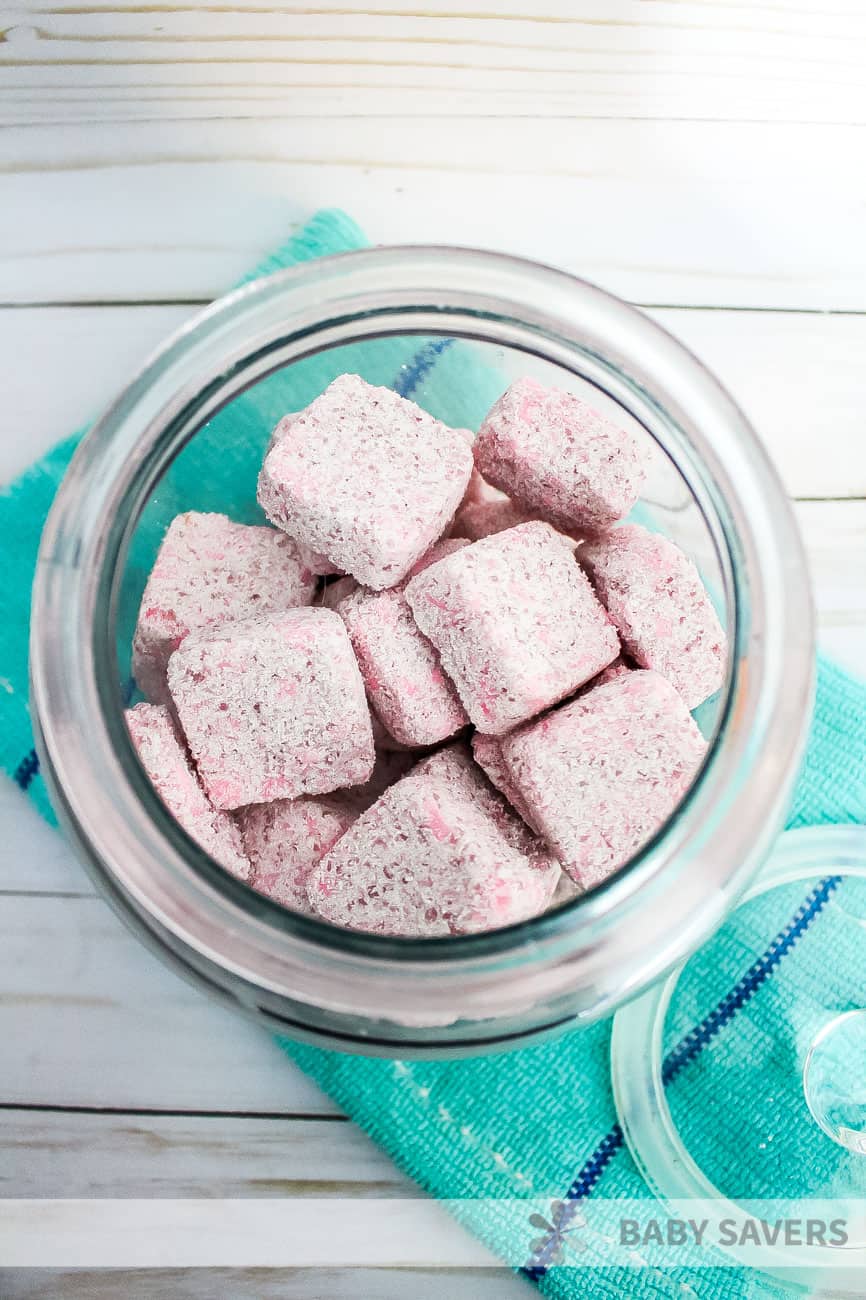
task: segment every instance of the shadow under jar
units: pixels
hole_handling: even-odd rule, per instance
[[[249,285],[212,306],[166,343],[91,431],[72,462],[45,529],[34,593],[31,652],[33,709],[43,770],[62,821],[100,887],[135,930],[176,967],[218,996],[286,1034],[333,1047],[389,1055],[454,1055],[505,1047],[606,1014],[668,971],[717,927],[759,867],[782,823],[808,724],[813,668],[812,613],[803,551],[785,492],[747,421],[717,382],[689,352],[647,317],[597,288],[548,267],[474,250],[413,247],[377,249],[322,259]],[[163,532],[174,514],[189,509],[222,511],[243,522],[262,522],[254,499],[257,474],[272,427],[346,370],[395,388],[450,424],[475,426],[506,384],[526,374],[578,394],[640,432],[651,468],[635,517],[662,531],[692,556],[719,611],[730,644],[726,686],[696,716],[710,742],[705,764],[675,814],[617,875],[557,911],[490,933],[420,940],[388,938],[343,930],[288,911],[228,875],[183,832],[154,793],[133,752],[122,714],[130,692],[130,645],[137,606]]]

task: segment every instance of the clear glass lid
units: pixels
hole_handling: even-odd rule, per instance
[[[671,1213],[700,1213],[719,1229],[707,1235],[711,1250],[789,1282],[828,1288],[833,1294],[866,1295],[866,827],[828,826],[784,833],[756,884],[714,937],[666,980],[616,1014],[612,1043],[613,1088],[624,1137],[645,1180]]]

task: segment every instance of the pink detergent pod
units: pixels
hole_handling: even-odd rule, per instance
[[[248,880],[252,867],[242,845],[241,832],[230,815],[214,808],[206,797],[191,766],[168,709],[158,705],[140,704],[126,711],[125,716],[132,743],[147,774],[157,793],[176,820],[191,837],[225,869],[242,880]]]
[[[537,912],[541,912],[550,904],[562,873],[560,865],[548,847],[516,813],[514,808],[475,762],[467,745],[458,741],[419,761],[413,770],[418,774],[431,773],[447,780],[468,799],[477,803],[494,822],[510,845],[525,856],[536,870]]]
[[[475,470],[462,502],[455,516],[449,531],[451,536],[458,536],[474,542],[529,521],[535,517],[496,488],[492,486]],[[562,533],[563,538],[567,536],[574,547],[579,539],[572,534]]]
[[[558,389],[549,389],[526,377],[510,386],[489,412],[480,429],[474,447],[476,466],[489,482],[509,495],[518,506],[551,522],[562,531],[594,532],[607,529],[628,513],[638,499],[645,476],[645,465],[638,439],[574,395]]]
[[[312,573],[318,576],[330,576],[339,575],[342,571],[324,556],[298,543],[298,550],[303,562]]]
[[[460,509],[471,504],[500,504],[508,500],[507,495],[487,482],[477,469],[473,469]]]
[[[361,586],[340,602],[337,608],[348,630],[373,710],[389,734],[399,743],[411,747],[425,747],[447,739],[469,723],[452,684],[443,672],[437,651],[419,629],[406,600],[403,583],[386,591],[375,592]],[[412,570],[413,574],[468,544],[463,539],[450,539],[437,544]]]
[[[475,541],[498,533],[530,520],[531,516],[504,495],[499,501],[478,501],[466,503],[458,510],[451,530],[453,534]]]
[[[633,665],[629,664],[621,654],[600,673],[584,686],[582,690],[587,691],[625,675],[633,670]]]
[[[266,447],[265,456],[278,444],[289,431],[294,423],[303,412],[295,411],[286,414],[278,423],[274,428],[271,434]]]
[[[374,754],[370,717],[362,682],[344,625],[335,612],[311,607],[231,624],[215,632],[190,635],[169,661],[168,680],[172,698],[205,789],[215,806],[227,809],[307,794],[319,794],[366,781],[372,773]]]
[[[342,571],[335,566],[323,555],[305,546],[299,544],[298,549],[304,563],[312,573],[321,576],[330,576],[338,574]],[[274,429],[269,440],[266,450],[266,456],[289,432],[295,422],[303,412],[292,412],[283,417]]]
[[[411,746],[404,745],[393,738],[379,718],[367,697],[370,708],[371,723],[377,754],[381,752],[410,753],[415,752]]]
[[[477,732],[472,737],[471,745],[475,761],[484,772],[491,783],[505,798],[511,806],[527,825],[538,835],[537,827],[533,824],[533,814],[511,777],[509,769],[502,755],[502,739]]]
[[[622,639],[625,650],[641,667],[653,669],[669,680],[680,693],[690,709],[696,707],[724,685],[726,658],[726,638],[694,563],[671,541],[638,525],[625,525],[581,548],[580,557]]]
[[[296,544],[283,533],[268,527],[240,525],[220,514],[189,512],[177,516],[170,524],[145,587],[133,641],[133,674],[142,693],[154,702],[167,703],[166,668],[169,657],[188,633],[239,619],[311,604],[316,590],[316,578],[305,563]]]
[[[386,935],[422,938],[474,932],[511,924],[536,914],[539,907],[540,870],[509,842],[495,821],[475,799],[467,795],[462,783],[438,772],[413,773],[394,785],[365,812],[313,869],[307,885],[314,910],[336,925]]]
[[[472,451],[465,434],[445,425],[389,389],[373,387],[355,375],[345,375],[334,381],[278,438],[267,455],[259,480],[259,501],[269,518],[304,546],[324,557],[341,572],[349,573],[366,586],[379,590],[396,585],[445,530],[464,494],[472,469]]]
[[[307,878],[315,865],[357,819],[361,809],[350,796],[338,792],[330,795],[304,796],[292,800],[280,799],[269,803],[252,805],[239,811],[237,817],[253,873],[250,882],[255,889],[292,910],[308,914],[312,913],[307,890]]]
[[[564,868],[583,888],[599,884],[625,863],[663,824],[693,781],[707,746],[679,693],[658,673],[635,669],[587,692],[502,740],[501,751],[512,781],[531,813],[532,821],[556,852]]]
[[[473,724],[481,732],[499,736],[573,692],[617,657],[619,647],[618,635],[565,541],[553,528],[542,522],[530,522],[482,540],[430,566],[406,585],[406,597],[419,627],[434,644]]]

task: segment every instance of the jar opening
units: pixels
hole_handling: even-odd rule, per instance
[[[698,361],[647,317],[595,288],[549,268],[472,250],[377,248],[295,268],[246,287],[211,307],[165,345],[87,437],[62,487],[45,535],[34,601],[33,685],[47,768],[90,859],[161,926],[216,962],[275,989],[285,987],[285,953],[343,968],[346,957],[372,971],[514,971],[520,961],[593,966],[618,949],[621,970],[583,985],[597,1015],[668,966],[720,919],[726,900],[753,872],[782,816],[805,730],[811,679],[811,623],[800,545],[783,492],[745,418]],[[528,373],[550,386],[566,387],[626,419],[656,449],[638,520],[669,535],[694,558],[715,601],[730,644],[726,687],[697,717],[711,747],[696,780],[667,824],[616,875],[553,913],[484,934],[396,940],[344,930],[288,911],[228,875],[194,844],[161,804],[135,758],[124,724],[133,620],[155,550],[170,518],[187,509],[221,510],[241,522],[263,522],[255,500],[255,479],[271,430],[282,416],[307,404],[338,374],[347,371],[396,389],[451,425],[474,427],[510,381]]]

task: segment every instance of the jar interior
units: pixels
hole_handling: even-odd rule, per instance
[[[306,355],[283,364],[277,341],[242,358],[208,395],[208,418],[201,417],[201,394],[194,394],[161,440],[159,452],[139,478],[137,499],[116,554],[112,582],[110,643],[116,647],[117,707],[141,700],[131,675],[132,636],[144,587],[166,528],[177,514],[189,510],[222,512],[239,523],[266,523],[256,499],[257,477],[273,427],[285,414],[305,408],[339,374],[355,372],[370,383],[391,388],[450,425],[476,430],[491,404],[511,382],[528,375],[545,385],[569,390],[636,434],[644,448],[649,469],[641,500],[628,518],[666,536],[693,558],[730,641],[735,627],[735,601],[725,529],[695,468],[682,454],[682,441],[670,417],[634,392],[628,402],[614,366],[589,352],[570,349],[567,365],[534,352],[481,337],[484,327],[468,329],[464,335],[407,332],[393,335],[383,318],[381,333],[368,333],[350,343],[331,346],[313,341]],[[725,689],[694,712],[701,730],[710,741],[722,723],[729,690]],[[587,894],[564,906],[580,908]]]

